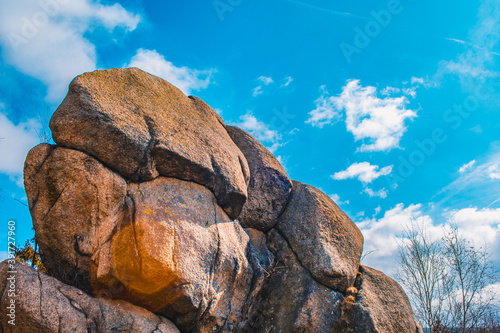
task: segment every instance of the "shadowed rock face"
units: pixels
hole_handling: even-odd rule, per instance
[[[239,218],[240,223],[245,227],[254,228],[264,231],[268,230],[275,226],[278,218],[285,208],[292,192],[292,183],[279,162],[268,150],[247,132],[236,127],[230,126],[225,127],[232,139],[243,153],[247,160],[250,170],[250,182],[248,188],[248,199]]]
[[[363,246],[363,238],[360,231],[346,214],[324,193],[309,185],[294,181],[293,184],[294,188],[292,198],[287,208],[278,220],[277,228],[288,242],[291,248],[297,255],[298,260],[309,270],[314,278],[321,283],[335,290],[343,292],[354,283]]]
[[[22,268],[21,294],[34,310],[22,312],[27,327],[39,327],[43,332],[76,331],[110,332],[110,316],[94,310],[109,304],[119,305],[119,309],[105,310],[112,315],[134,318],[125,332],[149,331],[152,324],[165,323],[167,332],[255,332],[380,332],[417,331],[410,306],[400,286],[379,272],[359,265],[363,239],[358,229],[328,196],[311,186],[290,180],[275,157],[247,132],[224,124],[219,115],[200,99],[186,96],[167,82],[137,69],[115,69],[84,74],[73,81],[67,96],[52,118],[51,125],[57,145],[42,144],[30,150],[25,165],[25,186],[38,244],[50,277]],[[45,317],[46,305],[33,302],[34,296],[63,293],[46,304],[58,309],[59,317]],[[62,290],[89,294],[76,299],[77,308]],[[86,323],[80,319],[80,307],[87,318]],[[387,304],[396,304],[395,309],[384,309]],[[125,325],[117,318],[117,329]],[[351,290],[359,290],[354,298]],[[5,262],[0,273],[5,274]]]

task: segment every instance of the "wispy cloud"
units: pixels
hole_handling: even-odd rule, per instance
[[[500,53],[494,52],[483,47],[461,40],[453,38],[444,38],[447,40],[451,41],[474,48],[490,53],[497,56],[500,56]]]
[[[459,168],[459,173],[462,174],[466,172],[472,168],[476,162],[477,161],[473,160],[463,165]]]
[[[491,203],[497,201],[500,197],[500,187],[498,183],[500,179],[500,142],[494,142],[489,152],[483,156],[479,157],[463,166],[465,172],[459,172],[459,176],[453,181],[437,192],[431,199],[436,202],[435,208],[438,209],[444,206],[455,206],[464,202],[480,206],[487,206]]]
[[[336,11],[328,9],[307,3],[302,1],[294,0],[285,0],[287,1],[301,6],[320,11],[325,13],[343,17],[349,17],[361,19],[368,19],[368,18],[346,12]]]
[[[393,165],[387,166],[380,169],[380,167],[376,165],[372,165],[368,162],[363,162],[359,163],[355,163],[351,165],[345,170],[338,172],[331,176],[332,179],[338,180],[342,180],[356,178],[363,183],[366,184],[373,182],[376,179],[382,176],[390,174],[392,171]]]
[[[280,87],[286,87],[290,85],[293,81],[294,80],[293,77],[289,76],[283,79],[284,83],[281,84]]]
[[[252,91],[252,96],[255,97],[256,97],[262,94],[263,92],[262,86],[259,86],[255,87]]]
[[[445,75],[457,75],[463,87],[470,89],[476,89],[478,81],[483,81],[487,79],[498,77],[500,73],[491,69],[495,57],[500,55],[495,49],[500,41],[500,22],[497,17],[500,17],[500,3],[496,0],[482,0],[479,9],[478,16],[478,20],[474,27],[469,31],[468,41],[455,38],[447,38],[445,39],[465,46],[465,51],[451,60],[447,60],[440,62],[439,69],[435,77],[436,82],[440,82]]]
[[[166,80],[173,84],[187,95],[191,94],[192,92],[207,88],[207,86],[211,83],[213,76],[217,71],[215,69],[201,70],[197,70],[186,67],[177,67],[171,62],[166,60],[164,56],[160,54],[155,50],[151,50],[139,49],[135,55],[131,59],[129,63],[124,66],[127,67],[136,67]]]

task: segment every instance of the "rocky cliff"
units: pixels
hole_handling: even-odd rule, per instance
[[[26,159],[24,177],[31,215],[47,275],[18,264],[18,322],[24,324],[15,327],[1,322],[3,332],[363,332],[420,332],[406,296],[397,283],[377,270],[359,264],[364,239],[357,227],[329,197],[316,188],[290,179],[276,158],[246,131],[227,125],[211,107],[196,97],[187,97],[169,82],[133,68],[97,71],[79,76],[71,83],[68,94],[51,119],[50,125],[56,145],[42,144],[33,148]],[[5,291],[8,266],[5,261],[0,268],[3,312],[8,301]]]

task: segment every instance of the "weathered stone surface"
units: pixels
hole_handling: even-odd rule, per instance
[[[91,297],[78,289],[64,284],[55,279],[21,264],[16,264],[13,270],[17,273],[9,273],[8,263],[5,261],[0,264],[0,288],[1,292],[0,309],[0,332],[32,333],[87,332],[126,332],[135,333],[152,332],[175,333],[180,332],[173,323],[144,309],[123,301],[104,300]],[[9,324],[9,307],[11,299],[15,299],[15,325]],[[7,277],[15,276],[16,298],[9,297],[10,283]]]
[[[279,216],[285,208],[291,195],[292,189],[292,182],[277,159],[261,144],[247,132],[236,127],[228,126],[226,128],[230,136],[245,156],[250,169],[250,180],[248,188],[248,198],[238,219],[243,227],[254,228],[264,231],[266,231],[275,226]]]
[[[91,275],[96,282],[94,289],[97,294],[126,300],[173,319],[180,329],[202,331],[207,327],[218,330],[238,322],[239,314],[249,292],[253,271],[246,257],[249,237],[237,222],[233,222],[217,204],[212,192],[201,185],[176,179],[159,177],[153,181],[129,185],[126,202],[127,208],[126,218],[108,243],[104,244],[96,256],[96,271]]]
[[[136,181],[152,180],[159,175],[192,181],[206,186],[214,192],[220,205],[232,219],[238,217],[247,196],[247,185],[249,178],[249,171],[247,163],[243,155],[227,134],[222,120],[218,114],[198,98],[188,98],[178,89],[166,81],[135,68],[102,70],[86,73],[75,78],[70,85],[68,94],[51,119],[50,124],[54,140],[57,144],[83,151],[93,156],[126,178]]]
[[[267,234],[269,247],[276,257],[275,263],[269,270],[265,286],[253,300],[245,315],[245,320],[240,323],[237,331],[244,332],[334,332],[333,328],[337,327],[341,315],[340,306],[343,296],[339,293],[332,290],[316,282],[301,264],[285,240],[274,228]]]
[[[360,231],[344,212],[325,194],[319,190],[309,185],[294,181],[292,197],[287,207],[281,216],[276,227],[288,242],[302,264],[317,281],[335,290],[343,292],[354,283],[363,246],[363,238]]]
[[[346,313],[347,319],[346,324],[353,332],[395,333],[404,332],[421,333],[422,329],[415,321],[409,300],[399,284],[379,271],[366,266],[360,266],[361,279],[358,287],[359,289],[354,306]]]
[[[93,158],[79,151],[43,144],[33,148],[27,156],[24,174],[25,186],[37,241],[43,254],[43,261],[50,275],[64,282],[90,292],[90,275],[91,257],[97,250],[111,235],[121,217],[124,206],[124,201],[127,191],[127,185],[125,181]]]

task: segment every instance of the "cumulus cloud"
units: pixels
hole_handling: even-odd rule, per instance
[[[270,129],[268,125],[261,121],[256,118],[250,111],[240,117],[240,122],[233,124],[247,131],[264,145],[267,149],[273,153],[281,146],[283,145],[281,141],[282,137],[278,131]]]
[[[85,33],[97,27],[103,27],[111,32],[116,28],[121,28],[126,31],[131,31],[136,28],[140,20],[140,16],[127,10],[117,3],[110,5],[101,5],[99,1],[87,0],[42,0],[38,1],[24,0],[0,1],[0,43],[3,53],[3,60],[23,73],[39,80],[47,86],[48,91],[47,98],[48,102],[57,102],[63,97],[72,78],[80,73],[96,69],[97,64],[96,47],[85,37]]]
[[[380,219],[372,218],[361,220],[356,223],[364,237],[364,253],[372,252],[366,256],[364,263],[394,276],[397,270],[398,246],[403,241],[402,234],[405,229],[415,225],[421,226],[433,240],[438,240],[451,230],[453,226],[457,226],[461,234],[468,239],[476,246],[485,246],[493,256],[492,260],[499,261],[500,257],[496,253],[500,246],[500,209],[494,209],[473,207],[449,211],[444,213],[445,221],[439,224],[429,214],[425,214],[421,204],[413,204],[406,207],[401,203],[386,211]]]
[[[339,119],[341,112],[345,112],[345,121],[347,130],[353,134],[356,141],[369,141],[357,149],[362,152],[387,151],[399,147],[400,140],[407,129],[405,123],[407,119],[412,119],[417,116],[415,111],[405,108],[408,101],[407,96],[377,98],[377,88],[369,86],[363,88],[358,80],[349,80],[339,96],[328,96],[327,92],[323,87],[323,94],[316,102],[316,109],[309,113],[310,117],[306,122],[318,127],[333,123]]]
[[[205,89],[211,82],[213,75],[216,71],[215,69],[203,70],[197,70],[186,67],[177,67],[171,62],[166,60],[164,56],[160,54],[155,50],[139,49],[126,66],[127,67],[136,67],[166,80],[173,84],[187,95],[191,94],[194,91]]]
[[[468,208],[457,210],[453,210],[445,214],[449,222],[459,227],[463,234],[469,239],[473,240],[476,245],[479,246],[483,244],[492,245],[495,241],[495,239],[500,239],[500,209],[491,209],[487,208],[479,209],[475,207]]]
[[[38,135],[39,125],[35,119],[15,124],[4,114],[4,107],[0,103],[0,172],[14,177],[19,178],[22,176],[25,158],[29,150],[34,146],[40,142]]]
[[[359,178],[357,179],[365,184],[370,183],[374,180],[382,176],[390,174],[392,171],[393,165],[388,166],[384,167],[379,170],[380,167],[376,165],[372,165],[368,162],[362,162],[360,163],[355,163],[351,165],[345,170],[338,172],[330,177],[336,180],[341,180],[353,178]]]
[[[473,160],[463,165],[459,168],[459,173],[462,174],[466,172],[472,168],[476,162],[477,161]]]
[[[422,213],[420,204],[406,206],[401,203],[393,208],[385,212],[383,217],[379,219],[373,218],[367,218],[356,223],[363,235],[364,239],[364,252],[369,253],[366,257],[363,263],[372,267],[383,270],[387,275],[394,276],[397,270],[397,254],[399,242],[401,241],[401,235],[405,227],[411,225],[411,223],[417,223],[426,227],[426,229],[433,232],[436,231],[432,224],[432,220],[429,216]]]

